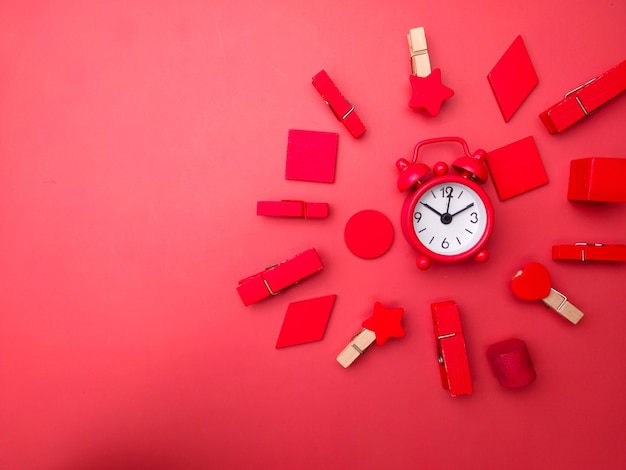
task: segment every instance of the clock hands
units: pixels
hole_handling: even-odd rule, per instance
[[[447,195],[448,201],[446,211],[446,213],[449,213],[449,210],[452,197],[452,193],[450,192],[448,196]]]
[[[436,214],[440,217],[440,221],[445,225],[450,224],[455,216],[472,207],[474,204],[473,202],[458,211],[453,214],[449,213],[450,198],[448,198],[448,203],[447,208],[445,213],[441,213],[428,204],[420,201],[420,205],[421,204]]]
[[[444,214],[441,213],[432,207],[428,204],[421,202],[420,203],[439,216],[442,217]]]
[[[473,202],[471,203],[462,209],[451,215],[453,217],[470,208],[475,205],[474,204]]]

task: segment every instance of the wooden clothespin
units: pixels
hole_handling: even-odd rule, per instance
[[[556,261],[561,260],[566,260],[586,262],[595,261],[620,262],[626,261],[626,245],[622,244],[579,243],[565,245],[554,245],[552,248],[552,259]]]
[[[457,304],[452,300],[431,304],[432,316],[442,383],[443,387],[450,392],[451,396],[469,395],[473,392],[473,388],[464,338]]]
[[[626,90],[626,59],[601,75],[590,80],[566,94],[564,99],[560,101],[539,115],[540,119],[551,134],[560,132],[568,128],[577,122],[590,115],[597,109]]]
[[[425,35],[425,31],[423,27],[418,27],[410,30],[407,37],[411,62],[412,74],[419,77],[427,77],[431,72],[431,67],[426,38]]]
[[[412,75],[408,76],[412,89],[412,96],[407,106],[417,109],[423,109],[432,116],[438,116],[443,102],[454,95],[454,91],[450,88],[442,84],[441,77],[441,70],[437,68],[431,71],[430,61],[424,29],[423,27],[418,27],[410,30],[407,36],[411,61]]]
[[[574,324],[578,323],[585,314],[568,301],[567,297],[558,291],[552,288],[552,282],[548,270],[541,264],[537,262],[532,262],[527,265],[516,273],[512,280],[511,287],[515,295],[519,298],[525,300],[540,300],[546,305]]]
[[[311,275],[323,269],[321,261],[315,249],[311,248],[293,257],[270,266],[264,270],[240,281],[237,290],[245,306],[250,305],[271,296],[276,295],[286,288]]]
[[[377,345],[382,346],[391,337],[401,338],[405,335],[404,329],[402,328],[401,321],[404,311],[402,308],[395,308],[391,309],[386,307],[379,302],[375,302],[373,315],[362,323],[363,328],[340,353],[337,357],[337,361],[345,368],[349,367],[375,340]]]
[[[351,103],[347,101],[326,72],[323,70],[313,77],[312,82],[313,85],[331,109],[335,115],[346,127],[353,137],[357,138],[364,134],[366,129],[356,112],[354,107]]]
[[[263,216],[276,217],[301,218],[307,219],[312,218],[324,218],[328,217],[329,211],[329,207],[328,203],[313,202],[309,202],[293,200],[283,200],[279,201],[257,201],[257,215]]]

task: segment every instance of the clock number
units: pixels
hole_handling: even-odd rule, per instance
[[[419,212],[415,212],[414,217],[415,218],[417,223],[419,223],[421,220],[422,216],[421,212],[417,211]]]
[[[453,193],[453,188],[450,186],[445,186],[440,189],[441,193],[442,193],[442,197],[446,197],[451,198]]]
[[[441,247],[444,249],[448,249],[450,245],[446,238],[444,238],[442,242]]]
[[[473,212],[470,214],[472,218],[470,220],[471,223],[476,224],[478,221],[478,214],[475,212]]]

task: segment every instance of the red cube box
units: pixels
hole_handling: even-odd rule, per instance
[[[610,202],[626,202],[626,158],[591,157],[571,161],[568,194],[567,198],[571,201]]]

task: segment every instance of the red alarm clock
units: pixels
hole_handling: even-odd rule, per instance
[[[421,141],[416,145],[412,162],[400,158],[395,164],[400,173],[397,184],[400,191],[410,190],[402,209],[401,218],[401,228],[407,240],[421,255],[417,260],[417,266],[421,269],[429,269],[432,260],[447,262],[454,262],[472,258],[479,262],[488,261],[489,253],[484,248],[492,232],[494,215],[492,204],[488,195],[480,185],[488,180],[488,170],[485,163],[486,151],[479,149],[471,155],[465,141],[458,137],[441,137]],[[432,169],[418,160],[419,149],[434,143],[459,143],[463,147],[464,155],[455,160],[452,165],[454,171],[449,173],[448,165],[443,162],[436,163]]]

